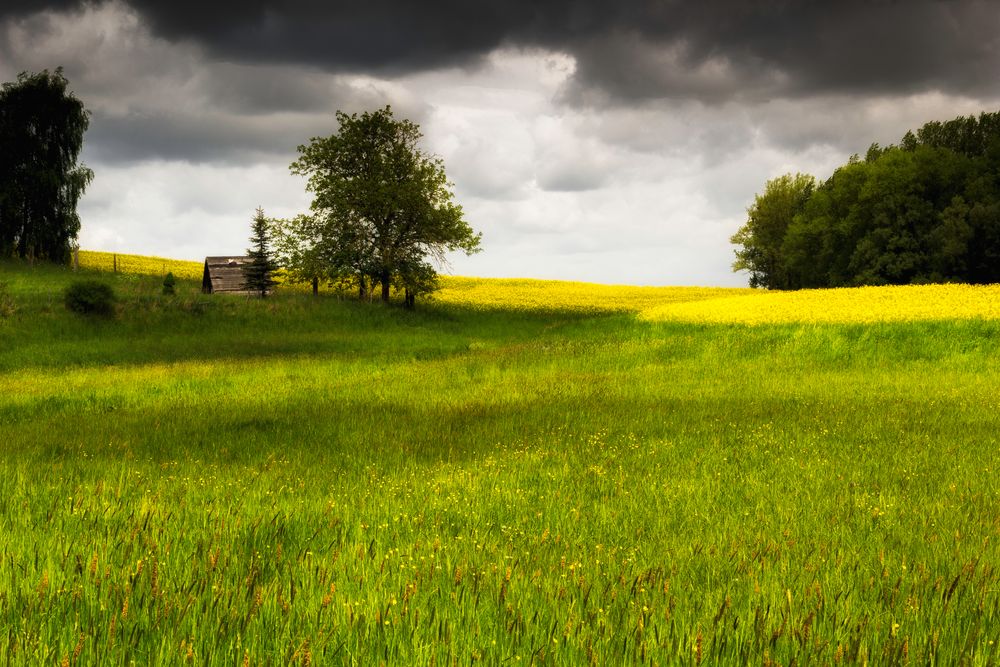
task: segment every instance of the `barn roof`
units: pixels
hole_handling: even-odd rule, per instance
[[[251,258],[244,256],[214,256],[206,257],[204,267],[202,291],[206,293],[224,292],[237,293],[245,293],[243,266],[251,262]]]

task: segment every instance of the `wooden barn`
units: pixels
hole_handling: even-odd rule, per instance
[[[244,294],[248,293],[244,288],[244,279],[243,267],[251,261],[249,257],[243,256],[222,256],[218,257],[206,257],[204,267],[202,287],[202,292],[207,294],[218,293],[234,293]]]

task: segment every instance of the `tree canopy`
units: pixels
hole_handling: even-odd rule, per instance
[[[339,132],[328,137],[311,139],[309,143],[298,148],[301,157],[290,166],[293,173],[309,177],[307,189],[314,194],[310,215],[277,224],[277,245],[294,279],[314,281],[321,279],[355,283],[363,295],[370,286],[379,285],[382,300],[388,301],[393,286],[403,290],[411,307],[416,296],[436,288],[435,264],[444,265],[448,252],[461,250],[469,254],[479,251],[481,238],[464,219],[462,208],[455,201],[441,159],[424,153],[419,147],[421,134],[417,125],[408,120],[396,120],[389,106],[375,111],[349,115],[338,110]]]
[[[744,247],[736,252],[737,259],[733,270],[747,270],[750,274],[750,286],[780,289],[788,287],[789,279],[782,261],[782,243],[795,215],[799,213],[815,187],[815,179],[811,176],[800,174],[793,176],[788,174],[766,182],[764,194],[756,196],[753,205],[749,206],[747,223],[730,239],[734,243],[740,244]]]
[[[331,280],[336,276],[331,275],[331,263],[324,254],[323,231],[314,216],[300,215],[290,219],[271,219],[270,225],[277,262],[283,267],[285,280],[294,283],[311,283],[314,295],[318,293],[320,282]]]
[[[864,159],[854,156],[823,183],[807,189],[794,186],[811,177],[786,175],[768,182],[748,211],[748,221],[731,239],[738,246],[733,270],[749,270],[751,285],[778,289],[939,282],[1000,283],[1000,112],[927,124],[915,132],[907,132],[898,145],[871,145]]]
[[[15,82],[4,83],[0,90],[0,255],[67,261],[71,244],[76,238],[81,225],[76,209],[80,197],[93,177],[93,172],[77,161],[82,148],[83,136],[89,124],[89,115],[80,100],[67,91],[68,82],[60,68],[52,72],[46,70],[36,74],[21,73]]]

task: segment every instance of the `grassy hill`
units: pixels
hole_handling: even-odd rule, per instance
[[[11,662],[256,664],[647,663],[996,663],[1000,658],[1000,496],[996,456],[1000,442],[1000,328],[987,287],[971,310],[911,321],[711,323],[697,308],[737,312],[734,300],[766,297],[748,290],[610,287],[548,282],[449,279],[439,297],[414,311],[289,290],[265,300],[200,295],[200,272],[182,276],[176,298],[160,295],[163,265],[116,274],[85,268],[114,286],[122,299],[116,319],[95,321],[65,311],[60,293],[78,275],[62,268],[0,264],[9,309],[0,322],[0,645]]]

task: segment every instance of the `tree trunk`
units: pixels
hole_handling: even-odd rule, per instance
[[[407,287],[405,290],[405,307],[412,310],[415,306],[415,294]]]
[[[381,289],[381,298],[383,302],[388,303],[390,299],[390,275],[387,273],[383,273],[380,277]]]
[[[313,277],[312,280],[312,292],[313,296],[318,296],[318,277]]]
[[[367,295],[367,284],[366,279],[363,275],[359,277],[359,300],[364,301]]]

